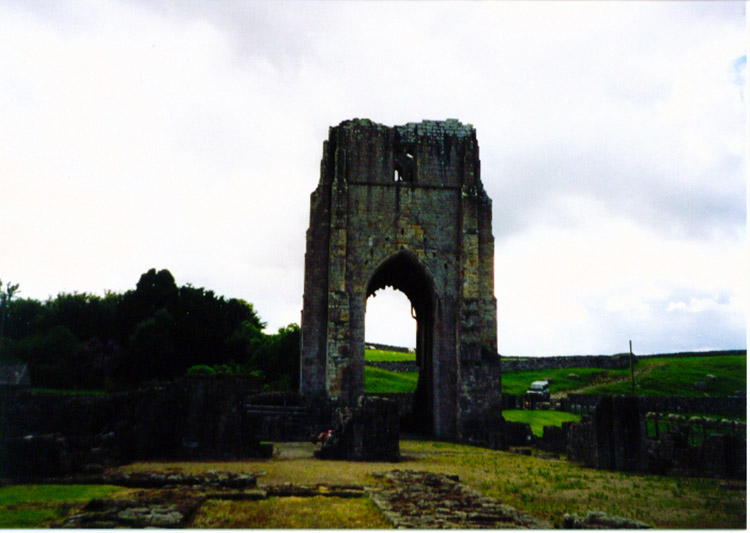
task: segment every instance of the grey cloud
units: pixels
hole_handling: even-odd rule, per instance
[[[133,0],[133,3],[149,9],[168,19],[188,21],[203,21],[213,26],[220,32],[226,36],[235,49],[237,62],[241,64],[244,58],[261,57],[282,70],[296,69],[304,57],[313,51],[313,35],[309,28],[319,27],[318,10],[300,3],[292,2],[239,2],[223,0],[208,2],[197,0],[188,0],[176,2],[168,0]]]
[[[548,149],[538,154],[515,154],[502,165],[491,165],[493,175],[483,177],[496,201],[495,218],[505,232],[520,232],[535,224],[541,217],[556,216],[566,225],[564,213],[559,212],[560,198],[569,195],[583,195],[599,201],[613,215],[629,217],[656,232],[671,236],[705,239],[720,233],[732,234],[745,225],[745,184],[742,175],[743,160],[737,155],[727,154],[715,165],[706,169],[701,176],[684,178],[678,165],[672,175],[659,167],[661,162],[651,166],[632,153],[613,158],[609,154],[569,145],[556,150]],[[567,225],[579,224],[577,220],[568,220]]]

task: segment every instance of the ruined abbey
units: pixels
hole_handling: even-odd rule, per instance
[[[312,195],[305,259],[300,392],[307,397],[318,397],[353,405],[364,390],[365,311],[367,298],[386,285],[403,292],[410,300],[417,323],[416,353],[419,377],[413,410],[421,429],[440,438],[465,438],[472,423],[499,408],[501,397],[500,361],[497,352],[496,300],[494,296],[494,238],[492,233],[491,204],[480,179],[479,149],[474,128],[456,120],[432,121],[389,127],[364,119],[353,119],[330,128],[329,137],[324,144],[319,184]]]

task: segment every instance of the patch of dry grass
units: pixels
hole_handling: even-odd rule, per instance
[[[162,463],[151,462],[137,463],[119,468],[124,472],[151,471],[162,471],[190,473],[198,474],[213,471],[251,473],[258,475],[258,485],[275,485],[285,483],[305,485],[327,484],[331,485],[348,484],[373,484],[373,479],[368,475],[374,472],[385,471],[397,468],[407,468],[404,463],[378,463],[356,462],[324,461],[311,458],[309,459],[278,460],[232,462],[202,462]]]
[[[462,482],[519,509],[552,523],[560,523],[565,512],[584,514],[596,510],[644,521],[658,528],[717,528],[744,529],[746,525],[746,491],[721,488],[722,480],[629,474],[589,469],[564,460],[543,459],[463,445],[430,441],[402,440],[400,448],[404,461],[397,463],[374,463],[322,461],[311,458],[313,447],[308,448],[309,456],[298,452],[295,458],[280,458],[234,462],[188,463],[139,463],[122,468],[123,471],[147,470],[193,472],[220,471],[253,472],[259,475],[258,482],[260,486],[287,483],[310,485],[323,484],[351,484],[374,485],[379,482],[369,474],[398,468],[458,474]],[[275,499],[275,505],[281,505],[286,498]]]
[[[486,494],[552,523],[560,523],[565,512],[582,515],[595,510],[643,521],[659,528],[696,529],[700,528],[733,529],[746,527],[746,491],[723,489],[721,480],[702,478],[686,478],[633,474],[590,469],[564,460],[544,459],[466,446],[460,453],[436,455],[429,460],[429,470],[456,473],[462,481]],[[415,449],[427,449],[434,444],[414,442]]]
[[[385,529],[393,527],[384,519],[378,509],[366,498],[338,498],[317,496],[315,497],[297,497],[271,498],[267,500],[247,502],[221,501],[207,501],[201,508],[194,519],[191,527],[197,528],[270,529]]]

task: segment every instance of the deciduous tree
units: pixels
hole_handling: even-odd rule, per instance
[[[2,306],[2,317],[0,320],[0,343],[2,343],[4,336],[5,325],[7,318],[11,301],[14,295],[18,292],[19,284],[15,284],[8,282],[4,290],[2,288],[2,280],[0,280],[0,303]]]

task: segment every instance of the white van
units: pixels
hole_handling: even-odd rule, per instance
[[[532,382],[527,392],[527,397],[532,399],[536,399],[546,401],[550,399],[549,382],[545,380],[546,381],[536,381]]]

